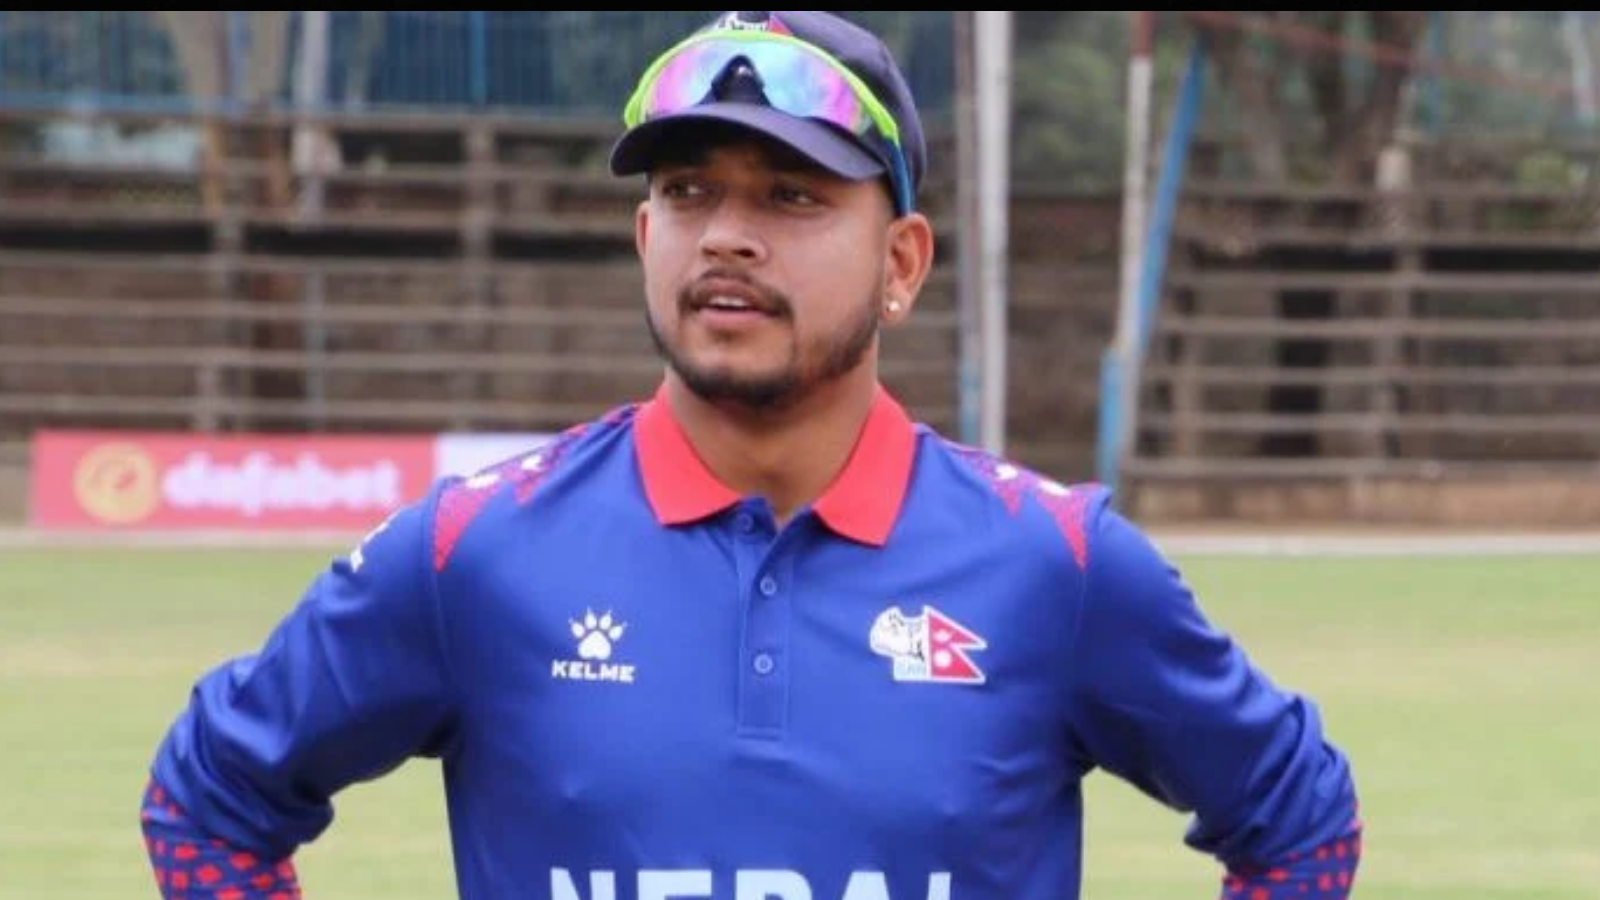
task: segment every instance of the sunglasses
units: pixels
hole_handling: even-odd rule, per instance
[[[771,106],[796,117],[819,119],[869,142],[876,136],[888,147],[897,209],[904,213],[913,209],[908,166],[894,118],[861,79],[828,53],[792,36],[767,32],[718,29],[689,37],[662,55],[646,70],[624,110],[624,123],[630,128],[661,116],[681,111],[703,103],[730,62],[742,57],[753,67],[763,82],[764,95]]]

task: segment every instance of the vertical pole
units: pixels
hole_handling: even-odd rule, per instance
[[[1430,138],[1436,137],[1442,127],[1443,107],[1442,80],[1434,67],[1445,58],[1443,11],[1429,11],[1426,36],[1427,44],[1427,61],[1429,65],[1424,76],[1427,100],[1426,105],[1426,131]]]
[[[1153,11],[1131,11],[1129,25],[1129,51],[1127,77],[1127,110],[1120,252],[1118,329],[1113,346],[1103,364],[1103,403],[1097,478],[1114,490],[1121,457],[1132,429],[1125,417],[1127,406],[1124,390],[1129,380],[1123,365],[1131,358],[1137,336],[1132,325],[1138,321],[1139,286],[1144,240],[1150,120],[1150,97],[1152,86]]]
[[[329,11],[302,11],[303,21],[300,58],[295,80],[295,108],[303,118],[296,124],[293,143],[294,170],[306,180],[302,186],[300,213],[303,218],[314,218],[322,212],[323,186],[320,174],[326,161],[325,135],[319,126],[310,121],[311,114],[325,112],[329,39]]]
[[[959,432],[961,443],[977,446],[981,440],[982,402],[982,347],[980,328],[981,287],[979,257],[980,247],[978,205],[978,125],[976,120],[973,11],[953,11],[953,41],[956,69],[955,135],[957,143],[958,176],[956,180],[958,245],[958,328],[959,356],[958,387]]]
[[[1197,43],[1192,51],[1163,148],[1162,167],[1142,244],[1132,309],[1123,309],[1113,349],[1104,361],[1102,375],[1099,463],[1099,479],[1114,491],[1137,429],[1142,366],[1147,343],[1159,307],[1169,238],[1184,175],[1192,135],[1203,101],[1205,53],[1203,45]]]
[[[305,273],[303,284],[304,331],[303,345],[309,357],[306,374],[306,392],[310,407],[310,424],[319,431],[325,424],[326,376],[324,360],[327,346],[325,309],[326,305],[324,268],[318,266]],[[329,11],[304,11],[300,64],[296,72],[295,93],[296,109],[302,115],[325,112],[329,39]],[[299,213],[304,219],[315,221],[321,218],[324,201],[322,174],[327,161],[328,137],[320,125],[303,120],[297,124],[294,134],[294,168],[303,179]]]
[[[247,95],[247,72],[249,68],[252,36],[246,11],[224,11],[224,31],[226,38],[226,66],[227,80],[224,96],[228,112],[234,112],[249,101]]]
[[[979,166],[981,294],[982,371],[983,397],[980,427],[981,446],[997,456],[1005,452],[1007,413],[1007,318],[1009,179],[1009,139],[1011,99],[1012,21],[1010,11],[975,11],[976,112],[979,129],[978,160]]]
[[[1562,29],[1571,59],[1572,89],[1576,118],[1580,124],[1591,125],[1596,117],[1596,101],[1594,83],[1594,68],[1584,25],[1586,13],[1582,11],[1562,11]]]

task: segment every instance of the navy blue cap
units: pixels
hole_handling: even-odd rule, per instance
[[[894,170],[888,145],[861,139],[820,121],[796,117],[733,91],[703,104],[640,124],[624,133],[611,150],[610,169],[617,176],[648,172],[669,134],[681,139],[680,127],[687,122],[733,123],[774,138],[840,176],[856,180],[886,175]],[[908,193],[914,198],[927,168],[925,136],[910,88],[887,46],[874,34],[846,20],[824,11],[772,11],[768,12],[727,12],[719,16],[705,28],[738,28],[786,33],[828,52],[863,81],[896,122],[910,180]]]

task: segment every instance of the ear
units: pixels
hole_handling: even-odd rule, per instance
[[[886,250],[885,281],[883,287],[883,321],[890,325],[898,324],[910,315],[930,271],[935,256],[933,228],[924,214],[911,213],[890,222]]]
[[[641,201],[636,209],[635,222],[635,239],[636,251],[641,260],[644,258],[648,239],[649,209],[649,201]]]

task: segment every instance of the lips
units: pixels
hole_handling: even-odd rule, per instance
[[[702,303],[697,304],[697,308],[724,311],[741,312],[745,311],[756,312],[761,311],[757,306],[745,298],[723,295],[717,295],[709,298]]]
[[[688,308],[694,312],[709,311],[723,313],[734,313],[759,314],[776,317],[783,315],[784,309],[782,303],[757,287],[745,281],[725,278],[704,278],[695,284],[688,294]]]

